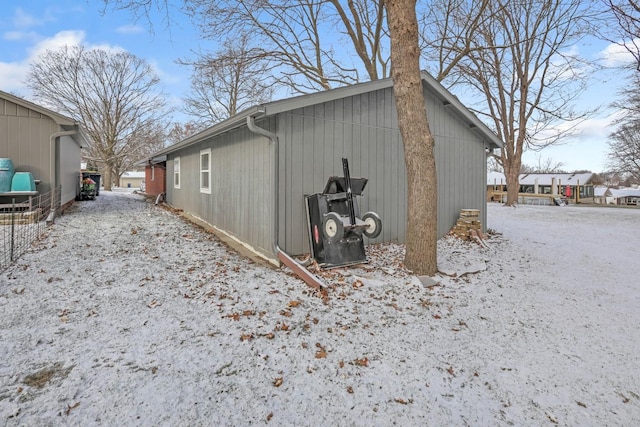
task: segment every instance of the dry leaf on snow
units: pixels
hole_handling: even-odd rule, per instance
[[[325,348],[323,347],[318,347],[320,348],[316,351],[315,358],[320,359],[325,358],[327,357],[327,353]]]
[[[359,359],[355,359],[354,361],[354,363],[356,366],[360,366],[367,367],[369,362],[368,358],[364,357],[366,358]]]
[[[237,313],[238,312],[223,316],[223,318],[231,318],[236,321],[240,320],[239,319],[240,315],[241,314]]]

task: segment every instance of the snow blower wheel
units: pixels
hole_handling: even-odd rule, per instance
[[[327,242],[332,243],[338,241],[343,237],[344,231],[344,227],[340,215],[334,212],[330,212],[325,215],[324,219],[324,223],[322,228],[323,234]]]
[[[368,212],[363,215],[362,219],[366,226],[363,234],[367,237],[371,239],[378,237],[380,235],[382,228],[382,221],[378,214],[374,212]]]

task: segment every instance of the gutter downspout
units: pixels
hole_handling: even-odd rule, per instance
[[[273,182],[273,197],[272,202],[273,204],[272,211],[274,215],[274,223],[272,233],[272,247],[279,260],[293,271],[299,277],[310,286],[316,289],[320,289],[326,286],[324,283],[295,260],[281,249],[278,244],[279,226],[279,201],[278,192],[279,172],[278,149],[279,143],[277,135],[263,128],[258,127],[255,123],[255,115],[249,115],[246,120],[248,128],[252,132],[269,138],[271,144],[273,149],[273,172],[272,176]],[[255,114],[264,114],[263,110]]]
[[[50,212],[46,220],[47,223],[52,223],[55,218],[55,208],[54,210],[55,202],[56,176],[57,163],[56,165],[56,144],[59,137],[64,136],[68,136],[75,135],[78,131],[78,129],[70,131],[63,131],[55,132],[50,135],[50,177],[51,205]]]

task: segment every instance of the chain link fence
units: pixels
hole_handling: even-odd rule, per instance
[[[0,200],[0,271],[4,271],[33,245],[33,243],[44,235],[47,229],[47,221],[60,214],[61,202],[61,186],[50,192],[33,196],[11,197],[4,194]]]

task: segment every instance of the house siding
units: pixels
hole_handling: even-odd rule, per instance
[[[322,192],[329,176],[343,176],[341,157],[348,157],[351,177],[367,177],[368,183],[363,196],[357,198],[361,214],[370,210],[376,211],[383,219],[383,230],[381,235],[373,241],[400,241],[399,236],[404,236],[406,220],[398,221],[397,218],[406,218],[406,183],[403,153],[395,112],[395,106],[391,90],[379,90],[291,111],[279,115],[278,132],[280,143],[279,157],[280,171],[279,194],[287,194],[286,198],[280,198],[279,244],[289,253],[297,254],[309,251],[306,213],[304,205],[304,195]]]
[[[50,186],[50,135],[59,130],[59,126],[51,119],[39,113],[4,99],[0,99],[0,157],[10,158],[16,171],[31,172],[34,178],[43,181],[37,188],[40,193],[49,192]]]
[[[51,117],[6,99],[0,97],[0,157],[11,159],[16,171],[31,172],[35,180],[42,181],[36,188],[40,194],[46,193],[51,190],[51,174],[52,154],[59,167],[56,179],[58,184],[62,185],[61,204],[65,205],[75,199],[79,176],[81,149],[71,137],[65,136],[59,138],[59,142],[55,144],[56,152],[51,152],[51,135],[64,130]]]
[[[329,176],[342,176],[342,157],[349,158],[351,177],[363,177],[369,180],[363,196],[358,198],[361,215],[368,211],[378,212],[383,222],[382,233],[370,242],[404,242],[406,233],[407,191],[404,151],[399,130],[392,85],[388,82],[376,82],[279,101],[255,107],[179,143],[176,147],[161,151],[157,155],[167,155],[167,201],[236,237],[266,255],[273,258],[272,235],[277,212],[277,244],[290,255],[309,253],[309,239],[304,196],[322,191]],[[462,209],[480,209],[482,228],[486,230],[486,148],[502,145],[496,136],[441,86],[426,75],[423,79],[427,111],[431,130],[434,135],[438,185],[438,208],[437,231],[440,238],[454,226]],[[199,154],[208,148],[212,149],[212,194],[202,194],[199,189]],[[257,117],[257,125],[277,136],[277,166],[274,162],[270,138],[250,132],[244,120],[251,115]],[[181,189],[173,187],[173,159],[180,157]],[[273,196],[271,178],[277,172],[277,194]]]
[[[169,154],[167,160],[167,201],[171,204],[179,207],[248,244],[261,253],[268,256],[272,255],[273,217],[272,201],[273,197],[272,172],[273,174],[272,148],[267,138],[255,134],[244,127],[207,139],[199,143],[174,153]],[[211,194],[200,192],[199,173],[200,150],[211,148]],[[180,156],[180,190],[173,187],[173,158]],[[274,129],[275,118],[258,124],[261,127]]]
[[[279,114],[278,124],[280,176],[278,193],[286,196],[279,199],[279,244],[290,254],[309,253],[307,223],[303,195],[321,192],[329,176],[342,176],[341,157],[348,157],[351,177],[365,177],[369,180],[363,196],[358,198],[361,214],[367,211],[377,212],[383,220],[383,232],[370,242],[405,242],[407,203],[406,173],[403,147],[397,123],[397,116],[392,88],[386,88]],[[481,209],[481,221],[486,229],[485,209],[486,187],[486,157],[485,146],[479,136],[425,90],[426,104],[431,128],[436,140],[435,150],[438,184],[438,236],[444,236],[457,221],[461,208]]]
[[[56,182],[60,185],[62,190],[61,197],[61,201],[62,205],[74,200],[79,189],[80,173],[80,148],[72,138],[68,136],[62,136],[58,144],[58,176]],[[39,189],[41,193],[44,191]]]

